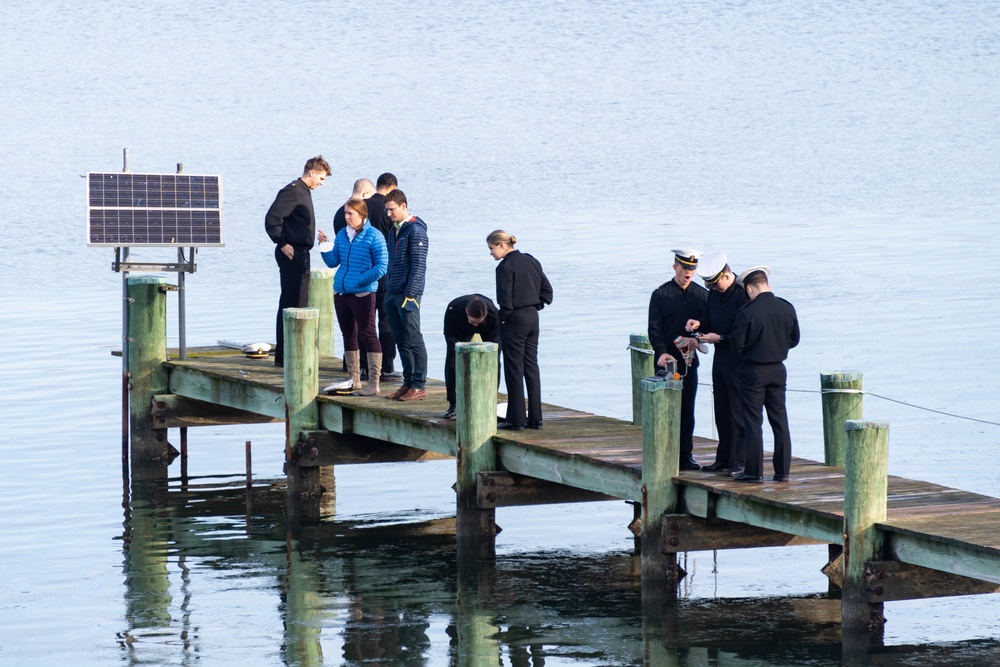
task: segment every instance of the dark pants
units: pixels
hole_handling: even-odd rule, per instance
[[[715,463],[729,467],[744,467],[746,459],[746,448],[744,436],[744,412],[740,392],[739,359],[731,354],[721,354],[716,350],[712,371],[713,387],[713,404],[719,440]]]
[[[386,293],[377,291],[375,305],[377,320],[377,333],[383,355],[382,362],[382,374],[394,373],[394,363],[396,356],[396,347],[386,313],[384,304]],[[367,371],[367,356],[368,349],[363,338],[360,338],[359,345],[361,360],[361,367]]]
[[[405,310],[401,307],[405,296],[401,294],[387,294],[385,301],[385,307],[392,333],[399,351],[402,368],[404,386],[416,389],[424,389],[426,384],[427,368],[427,353],[420,327],[420,309]],[[421,297],[417,297],[418,305]]]
[[[276,244],[275,251],[275,258],[279,268],[280,284],[281,289],[276,320],[276,345],[274,357],[276,363],[283,363],[284,344],[283,327],[283,309],[288,308],[303,308],[307,306],[310,275],[310,255],[308,250],[295,248],[293,259],[288,259]]]
[[[467,340],[462,340],[446,337],[446,353],[445,370],[446,396],[450,407],[454,408],[456,401],[456,359],[455,344],[461,342],[470,342]],[[498,354],[498,385],[499,387],[500,363],[500,358]]]
[[[359,338],[367,343],[367,352],[380,353],[381,349],[375,326],[375,293],[370,293],[364,296],[360,296],[349,294],[334,294],[334,307],[344,341],[344,351],[359,350]]]
[[[537,309],[533,307],[525,307],[513,310],[506,322],[501,322],[500,333],[505,382],[508,396],[506,419],[511,424],[523,426],[525,422],[525,402],[524,393],[526,384],[528,401],[527,412],[527,423],[542,423],[540,376],[537,360],[537,354],[539,331],[539,317]]]
[[[693,365],[687,367],[683,380],[680,426],[680,460],[685,461],[692,457],[693,450],[693,436],[695,424],[695,405],[698,381],[698,367]]]
[[[744,412],[746,455],[745,474],[757,477],[763,477],[763,411],[765,407],[774,438],[773,465],[775,475],[787,476],[790,470],[791,444],[785,402],[787,374],[783,362],[772,364],[754,365],[745,363],[740,370],[740,389]]]

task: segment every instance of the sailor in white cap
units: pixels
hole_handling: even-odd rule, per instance
[[[681,470],[699,470],[700,466],[693,457],[694,410],[698,378],[697,373],[698,361],[697,354],[690,365],[685,364],[683,357],[673,341],[679,337],[688,335],[685,326],[689,319],[702,320],[706,314],[708,290],[692,282],[701,252],[696,250],[680,249],[671,251],[674,255],[673,267],[674,277],[656,289],[651,295],[648,318],[648,336],[654,352],[654,359],[658,367],[665,367],[668,360],[675,360],[678,373],[683,379],[680,431],[680,455],[679,466]]]
[[[731,333],[738,311],[750,301],[743,287],[736,284],[736,278],[728,263],[725,252],[705,253],[700,259],[695,273],[704,280],[709,291],[707,299],[707,314],[704,320],[688,320],[687,330],[701,332],[701,342],[715,344],[712,371],[713,393],[713,405],[719,440],[715,461],[701,470],[720,472],[735,476],[743,472],[746,455],[744,436],[744,413],[739,391],[739,377],[740,359],[726,338]]]
[[[734,478],[740,482],[763,482],[763,444],[762,423],[764,408],[774,436],[773,463],[774,470],[773,481],[784,482],[789,480],[791,453],[791,442],[785,403],[787,375],[784,363],[790,349],[799,343],[800,333],[796,312],[792,304],[774,295],[767,280],[771,270],[764,265],[746,270],[736,279],[745,287],[750,302],[739,311],[729,342],[734,352],[741,355],[740,390],[744,411],[744,425],[747,456],[744,473]]]

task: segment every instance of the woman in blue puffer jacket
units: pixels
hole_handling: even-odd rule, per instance
[[[345,360],[351,382],[351,390],[357,389],[360,383],[360,369],[359,336],[365,341],[368,357],[369,381],[359,395],[369,396],[378,395],[382,360],[382,353],[375,322],[376,293],[378,280],[387,273],[388,255],[384,235],[368,223],[368,207],[363,199],[351,198],[345,205],[345,215],[347,226],[338,233],[332,249],[321,253],[327,267],[339,268],[334,278],[334,308],[344,338]],[[320,230],[319,241],[326,242],[326,235]]]

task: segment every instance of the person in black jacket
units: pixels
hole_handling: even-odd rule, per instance
[[[731,333],[738,311],[749,302],[745,289],[738,284],[723,252],[706,253],[700,258],[696,272],[704,280],[709,292],[707,298],[707,313],[704,320],[688,320],[687,330],[701,332],[700,342],[714,344],[715,349],[712,370],[714,412],[719,441],[714,462],[701,470],[718,471],[734,476],[742,473],[746,457],[743,410],[739,389],[739,376],[740,358],[733,350],[727,338]]]
[[[383,360],[381,381],[386,382],[399,381],[402,377],[402,373],[394,368],[396,356],[396,344],[394,340],[385,307],[386,285],[386,276],[379,281],[376,296],[376,308],[378,335],[383,352]],[[372,226],[382,232],[387,243],[393,224],[385,210],[385,195],[398,188],[397,177],[387,172],[379,175],[376,181],[374,193],[365,200],[369,213],[369,221]]]
[[[275,366],[283,366],[283,318],[282,311],[286,308],[301,308],[307,305],[310,270],[310,254],[316,236],[315,217],[311,195],[311,191],[319,187],[330,174],[330,166],[321,155],[308,160],[305,165],[303,175],[280,190],[265,216],[265,230],[275,245],[275,257],[279,270],[281,289],[276,324]]]
[[[499,306],[500,340],[508,399],[506,419],[498,425],[498,429],[521,430],[525,425],[534,429],[542,429],[541,387],[537,358],[539,330],[538,312],[553,301],[553,289],[536,258],[512,248],[518,239],[502,230],[496,230],[486,238],[493,259],[499,262],[496,270],[497,300]],[[528,397],[527,418],[525,422],[525,383]]]
[[[444,318],[444,334],[446,341],[445,379],[448,408],[443,419],[455,419],[456,393],[456,361],[455,344],[461,342],[470,342],[475,334],[479,334],[482,341],[500,343],[499,322],[499,314],[496,305],[487,297],[480,294],[471,294],[458,297],[448,304]]]
[[[693,434],[695,422],[695,403],[698,379],[698,359],[696,353],[690,365],[686,364],[674,341],[680,336],[690,335],[685,326],[689,320],[703,320],[707,312],[707,290],[692,281],[701,251],[683,250],[671,250],[674,254],[673,270],[675,274],[673,278],[656,289],[651,295],[648,316],[648,338],[653,349],[656,366],[664,368],[671,359],[676,363],[677,372],[683,379],[680,427],[680,446],[679,469],[684,470],[700,470],[700,465],[693,459]]]
[[[765,407],[774,438],[773,464],[775,481],[783,482],[788,481],[790,469],[791,445],[785,402],[787,374],[784,363],[790,349],[799,343],[800,333],[796,312],[792,304],[772,294],[768,281],[769,267],[752,267],[739,276],[737,280],[743,284],[751,301],[739,311],[733,330],[731,344],[734,352],[741,355],[740,389],[744,412],[744,425],[747,454],[745,472],[734,479],[739,482],[763,482],[763,440],[762,431],[763,411]]]

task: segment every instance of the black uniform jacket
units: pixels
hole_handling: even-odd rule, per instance
[[[512,249],[499,263],[496,270],[497,298],[500,310],[500,321],[505,322],[514,309],[531,306],[539,310],[552,303],[553,295],[552,286],[545,275],[539,262],[531,255]]]
[[[499,312],[492,300],[479,294],[458,297],[449,303],[444,316],[444,337],[464,343],[470,341],[473,335],[478,333],[484,342],[499,342]],[[478,297],[487,306],[487,314],[485,320],[477,326],[470,325],[466,311],[466,307],[474,296]]]
[[[265,230],[274,243],[280,247],[288,243],[298,249],[310,250],[313,246],[316,233],[315,228],[315,216],[309,187],[300,178],[281,189],[267,212],[265,219]]]
[[[705,321],[701,321],[700,331],[706,333],[714,333],[722,335],[724,339],[715,345],[716,358],[720,355],[736,356],[731,347],[730,339],[739,310],[750,301],[744,288],[734,281],[726,291],[709,290],[707,301],[707,317]]]
[[[687,335],[685,327],[688,319],[704,321],[707,315],[707,306],[708,290],[692,282],[684,290],[672,279],[655,290],[650,298],[648,321],[648,336],[654,351],[654,363],[662,354],[667,353],[676,358],[678,371],[683,374],[686,368],[682,355],[673,342],[677,336]],[[698,366],[698,357],[696,353],[692,366]]]
[[[771,292],[762,292],[752,301],[739,311],[733,331],[731,342],[732,349],[737,353],[742,355],[742,364],[768,364],[782,362],[787,358],[788,350],[798,344],[800,339],[800,331],[795,309],[789,302],[776,296]]]

